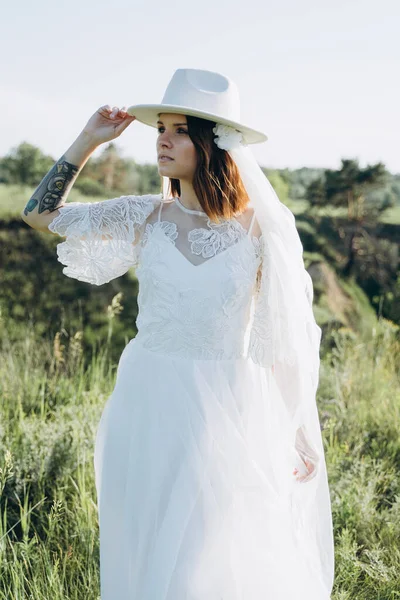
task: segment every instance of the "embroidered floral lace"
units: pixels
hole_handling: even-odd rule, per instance
[[[51,231],[67,238],[57,246],[58,260],[65,265],[63,271],[65,275],[96,285],[100,285],[120,276],[134,265],[139,283],[137,337],[147,349],[167,354],[204,359],[228,359],[250,355],[256,363],[267,365],[270,358],[267,349],[271,327],[265,302],[261,302],[260,293],[268,284],[267,277],[260,278],[262,262],[265,258],[263,237],[254,233],[256,220],[251,209],[234,218],[214,223],[204,214],[190,214],[181,210],[172,199],[163,202],[159,195],[127,196],[94,203],[68,203],[61,207],[49,227]]]

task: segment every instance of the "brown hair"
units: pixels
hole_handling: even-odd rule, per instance
[[[219,148],[213,140],[215,136],[212,130],[216,123],[205,119],[187,115],[188,131],[196,150],[197,158],[197,165],[192,184],[197,197],[202,208],[212,221],[219,221],[219,218],[231,218],[237,213],[243,212],[249,202],[249,198],[247,194],[236,164],[227,151]],[[180,196],[181,191],[179,179],[169,178],[171,193],[173,197]]]

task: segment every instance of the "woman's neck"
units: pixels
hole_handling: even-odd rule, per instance
[[[189,209],[203,211],[193,187],[190,183],[180,180],[180,201],[182,205]]]

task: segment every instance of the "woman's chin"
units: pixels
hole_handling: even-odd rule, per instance
[[[158,166],[158,171],[160,175],[168,174],[168,176],[173,177],[174,177],[174,173],[173,175],[174,170],[171,164],[172,163],[159,163]]]

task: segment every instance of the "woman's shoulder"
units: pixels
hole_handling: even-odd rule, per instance
[[[255,209],[251,206],[247,206],[242,212],[237,214],[234,218],[243,226],[246,231],[248,231],[251,226],[251,234],[259,238],[262,232],[255,213]]]
[[[129,194],[124,194],[116,197],[94,202],[83,203],[92,207],[105,210],[110,209],[118,209],[122,207],[127,207],[132,210],[139,209],[142,207],[158,205],[161,200],[162,196],[161,194],[147,194],[143,195]],[[73,203],[76,205],[79,203]]]
[[[99,220],[102,217],[118,222],[125,221],[135,224],[142,224],[153,211],[159,206],[162,199],[162,193],[157,194],[150,194],[138,195],[132,194],[124,195],[94,203],[90,203],[91,210],[96,214]]]
[[[126,197],[130,199],[132,203],[150,204],[156,205],[160,204],[163,200],[161,192],[157,194],[132,195],[126,196]]]
[[[130,215],[142,215],[146,217],[150,214],[159,206],[162,201],[162,195],[161,193],[155,194],[133,195],[123,196],[118,199],[122,204],[127,204]]]

